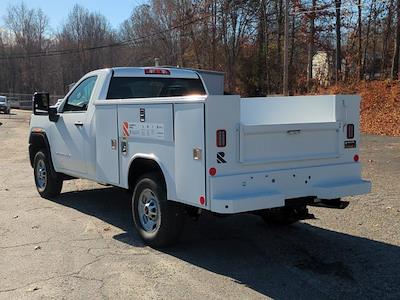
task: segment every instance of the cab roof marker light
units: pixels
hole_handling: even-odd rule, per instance
[[[144,70],[145,74],[148,75],[170,75],[170,71],[166,69],[152,68],[148,68]]]

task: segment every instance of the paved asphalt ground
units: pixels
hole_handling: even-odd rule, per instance
[[[0,185],[0,299],[173,299],[260,299],[268,297],[278,299],[309,299],[368,298],[400,299],[400,138],[373,136],[362,136],[361,160],[364,166],[363,176],[373,181],[373,192],[369,195],[348,198],[350,205],[346,210],[310,208],[317,218],[286,227],[267,227],[259,217],[247,214],[223,218],[205,214],[198,222],[188,221],[180,244],[167,250],[157,251],[143,245],[133,229],[130,212],[130,196],[124,191],[81,180],[65,182],[62,196],[51,201],[40,198],[34,186],[33,173],[28,161],[27,145],[29,113],[15,110],[12,116],[0,115]]]

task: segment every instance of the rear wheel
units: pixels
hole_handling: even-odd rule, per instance
[[[153,247],[162,247],[171,245],[177,241],[183,228],[185,216],[181,205],[175,202],[167,200],[165,185],[162,179],[155,173],[150,173],[141,177],[136,185],[132,198],[132,211],[134,224],[139,234],[145,243]]]
[[[36,187],[40,195],[44,198],[48,198],[55,197],[59,195],[61,191],[63,182],[61,175],[57,173],[52,171],[52,170],[47,152],[43,150],[41,150],[36,153],[34,160],[34,175]]]

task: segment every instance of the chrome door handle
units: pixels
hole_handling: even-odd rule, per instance
[[[83,122],[79,121],[78,121],[73,124],[76,126],[80,126],[80,127],[84,125]]]

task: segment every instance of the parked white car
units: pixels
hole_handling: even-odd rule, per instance
[[[10,114],[10,103],[8,101],[6,96],[0,96],[0,111],[1,111],[6,114]]]
[[[34,94],[34,111],[30,124],[29,153],[37,188],[42,197],[49,198],[59,196],[64,179],[81,178],[132,190],[132,211],[135,227],[145,242],[158,248],[177,241],[187,214],[196,216],[207,210],[220,214],[255,212],[269,222],[291,223],[308,217],[308,204],[343,209],[347,204],[340,197],[370,193],[371,183],[362,179],[359,159],[359,113],[360,97],[343,95],[321,96],[242,98],[236,95],[223,95],[223,74],[172,68],[116,68],[93,71],[83,77],[56,107],[48,107],[48,94]]]

